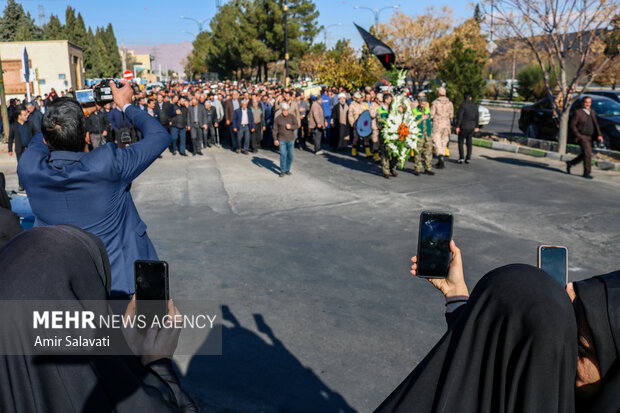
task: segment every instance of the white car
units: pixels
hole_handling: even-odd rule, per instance
[[[489,124],[490,122],[491,117],[490,112],[487,108],[481,105],[479,105],[479,127],[482,127]]]

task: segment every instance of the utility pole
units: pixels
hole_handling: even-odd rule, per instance
[[[2,61],[0,55],[0,110],[2,118],[4,135],[4,142],[8,141],[9,131],[9,124],[7,106],[3,76]]]
[[[289,87],[289,64],[288,43],[288,21],[287,17],[288,11],[288,6],[284,4],[283,8],[284,14],[285,37],[285,87]]]

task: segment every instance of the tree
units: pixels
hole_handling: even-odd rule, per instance
[[[64,34],[65,35],[64,40],[68,40],[81,46],[81,45],[75,42],[77,27],[77,19],[75,14],[75,10],[71,6],[67,6],[65,13],[65,17]]]
[[[601,86],[611,86],[614,91],[620,79],[620,58],[615,57],[620,53],[620,14],[614,18],[612,29],[608,31],[605,37],[599,40],[593,44],[591,57],[586,65],[586,71],[589,75],[596,70],[606,58],[610,57],[612,60],[599,72],[594,81]]]
[[[450,52],[447,57],[442,63],[438,74],[439,78],[445,82],[448,96],[451,101],[458,104],[464,101],[464,95],[468,93],[471,94],[474,101],[481,99],[484,91],[485,83],[484,72],[485,74],[485,63],[480,58],[477,51],[469,47],[465,47],[459,36],[452,43]]]
[[[91,28],[89,27],[86,37],[86,45],[89,45],[84,50],[84,66],[85,74],[87,78],[95,78],[103,76],[102,62],[101,57],[99,53],[97,42],[94,34]]]
[[[52,14],[49,19],[48,23],[44,26],[43,31],[43,37],[42,35],[43,40],[60,40],[67,39],[64,32],[64,28],[58,17],[58,16]]]
[[[519,95],[523,96],[526,100],[533,101],[539,100],[547,96],[547,92],[543,72],[537,64],[529,65],[519,71],[517,76],[519,83],[519,87],[518,89]],[[551,80],[552,89],[558,86],[554,76]]]
[[[24,41],[39,40],[41,36],[41,31],[37,26],[29,13],[25,13],[22,6],[14,0],[8,0],[4,10],[3,16],[0,20],[0,41],[4,41],[8,42],[15,41]]]
[[[447,34],[452,24],[452,12],[447,6],[439,10],[429,6],[424,13],[413,18],[399,11],[395,12],[387,24],[379,24],[376,28],[376,35],[394,50],[396,57],[395,66],[406,68],[413,79],[417,89],[422,89],[424,82],[430,78],[436,71],[436,63],[439,59],[438,55],[440,48],[435,46],[436,42]]]
[[[504,38],[517,37],[531,50],[543,74],[547,96],[552,98],[554,110],[560,120],[558,151],[562,154],[566,153],[569,113],[573,96],[579,97],[583,92],[617,55],[608,55],[588,71],[586,66],[591,57],[593,46],[605,36],[607,27],[611,25],[613,16],[617,13],[617,0],[492,0],[486,0],[485,7],[492,8],[495,24],[495,33]],[[578,63],[574,74],[570,79],[567,72],[568,62],[572,58],[576,58]],[[580,80],[585,80],[585,86],[581,93],[574,93]],[[552,87],[552,73],[558,81],[557,93]],[[558,99],[553,98],[558,94]]]
[[[100,67],[100,72],[103,77],[114,77],[114,68],[110,60],[108,53],[108,48],[106,44],[105,32],[104,32],[103,28],[97,27],[95,34],[95,52],[99,55],[101,64]]]
[[[122,68],[122,63],[118,46],[116,38],[111,23],[108,24],[104,32],[102,28],[102,33],[105,41],[105,45],[107,49],[107,56],[109,60],[110,71],[108,75],[110,77],[117,77],[120,75]]]

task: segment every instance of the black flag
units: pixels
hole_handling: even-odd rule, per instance
[[[391,70],[395,61],[395,55],[392,49],[384,43],[356,24],[354,23],[355,26],[359,32],[370,51],[374,55],[378,57],[382,65],[388,70]]]

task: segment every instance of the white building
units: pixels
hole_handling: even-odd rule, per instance
[[[15,97],[23,99],[26,92],[26,84],[21,75],[22,69],[23,50],[25,45],[30,63],[30,89],[32,96],[48,94],[53,87],[60,97],[60,92],[72,88],[76,90],[84,88],[84,73],[83,52],[82,48],[66,40],[54,40],[52,41],[7,42],[0,42],[0,54],[2,62],[7,99]]]

